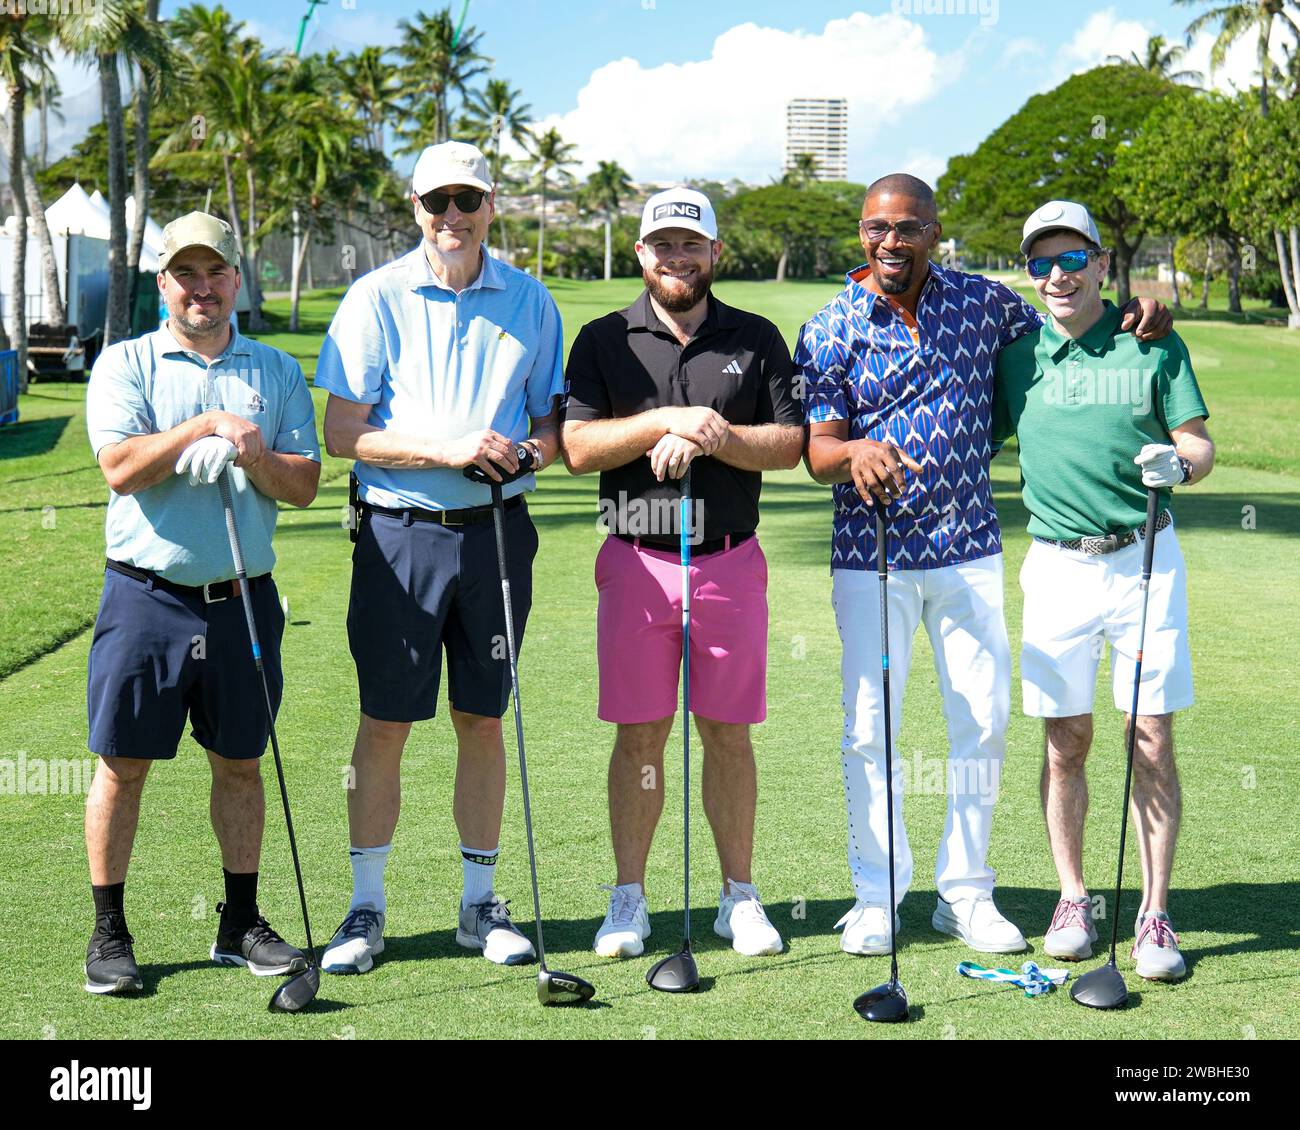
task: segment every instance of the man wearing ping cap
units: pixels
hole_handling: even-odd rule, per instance
[[[1212,471],[1215,450],[1204,425],[1208,415],[1183,341],[1174,333],[1152,342],[1119,332],[1120,311],[1099,295],[1110,262],[1087,208],[1076,202],[1055,199],[1037,210],[1025,221],[1022,246],[1029,277],[1050,319],[999,354],[993,406],[993,442],[1017,435],[1023,495],[1033,539],[1019,577],[1025,597],[1021,667],[1024,712],[1045,719],[1041,793],[1049,841],[1062,888],[1044,943],[1045,953],[1062,960],[1089,958],[1097,935],[1082,869],[1083,830],[1088,798],[1084,764],[1093,738],[1093,702],[1099,661],[1106,642],[1111,646],[1112,696],[1128,727],[1136,652],[1143,651],[1133,773],[1133,814],[1140,845],[1144,894],[1132,953],[1140,977],[1174,981],[1186,971],[1166,906],[1182,803],[1172,736],[1173,714],[1193,703],[1187,624],[1186,569],[1173,525],[1170,491],[1199,481]],[[1144,529],[1148,487],[1161,493],[1144,642],[1138,643]]]
[[[259,764],[270,733],[264,711],[248,706],[261,698],[216,480],[223,471],[229,475],[273,706],[278,708],[283,682],[278,651],[285,620],[271,575],[278,500],[305,507],[315,498],[320,466],[312,401],[298,363],[288,354],[242,336],[230,319],[241,280],[232,228],[214,216],[193,212],[166,225],[157,283],[169,315],[158,331],[107,347],[94,366],[87,393],[87,426],[94,454],[110,489],[106,520],[107,563],[88,664],[89,748],[101,758],[87,799],[85,827],[96,922],[87,952],[85,989],[99,994],[141,991],[143,985],[125,918],[124,889],[145,779],[153,761],[174,759],[187,721],[212,770],[211,819],[221,852],[225,892],[211,957],[220,965],[245,966],[260,976],[305,969],[304,955],[280,938],[259,913],[255,897],[265,808]]]
[[[750,726],[766,716],[767,566],[756,535],[762,471],[796,466],[802,446],[802,411],[794,398],[790,354],[775,325],[756,315],[726,306],[710,293],[722,245],[708,197],[687,187],[652,195],[644,209],[636,250],[647,289],[632,305],[583,326],[569,355],[562,439],[565,462],[575,475],[600,471],[600,509],[609,533],[596,560],[599,717],[618,726],[607,781],[616,876],[594,949],[604,957],[638,956],[650,931],[644,884],[647,857],[663,804],[663,750],[675,716],[682,650],[679,480],[691,468],[694,511],[691,529],[691,704],[704,749],[703,800],[718,852],[723,882],[715,930],[743,954],[778,954],[784,945],[764,912],[750,874],[757,787]]]
[[[504,484],[515,637],[522,640],[531,600],[531,567],[539,542],[522,495],[536,486],[532,471],[552,463],[557,453],[557,400],[563,388],[561,323],[556,305],[540,282],[490,256],[484,243],[495,211],[492,184],[484,155],[471,144],[448,142],[424,149],[414,168],[410,200],[423,239],[411,252],[357,280],[344,295],[322,347],[314,383],[329,392],[324,428],[329,453],[355,460],[357,495],[348,637],[358,676],[361,715],[352,757],[355,784],[348,793],[353,899],[321,962],[327,973],[365,973],[382,950],[387,907],[383,875],[399,815],[401,757],[413,723],[435,715],[444,651],[458,759],[454,802],[464,880],[455,940],[499,964],[529,962],[536,954],[493,889],[504,798],[505,762],[501,723],[509,692],[509,670],[501,644],[506,628],[497,571],[490,487],[461,473],[470,465]]]

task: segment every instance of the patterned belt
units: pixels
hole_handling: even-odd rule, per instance
[[[1065,540],[1056,540],[1035,536],[1034,540],[1049,545],[1089,555],[1100,555],[1109,554],[1132,544],[1144,535],[1144,529],[1140,528],[1120,534],[1114,533],[1098,537],[1088,537]],[[1166,510],[1158,516],[1155,528],[1157,532],[1166,528],[1172,523],[1172,513]]]

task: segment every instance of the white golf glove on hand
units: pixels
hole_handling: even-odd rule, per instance
[[[1184,472],[1175,447],[1167,444],[1148,444],[1143,447],[1133,461],[1142,468],[1142,482],[1145,487],[1152,488],[1172,487],[1181,484],[1184,480]]]
[[[175,474],[188,474],[190,485],[214,484],[227,463],[233,462],[237,456],[237,449],[231,442],[219,435],[210,435],[191,444],[182,452],[175,466]]]

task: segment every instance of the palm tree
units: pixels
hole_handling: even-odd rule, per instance
[[[779,183],[797,187],[804,187],[811,183],[815,182],[819,179],[821,170],[815,154],[802,152],[794,155],[794,159],[781,179]]]
[[[564,141],[556,129],[552,127],[540,136],[533,132],[528,145],[540,198],[536,275],[539,282],[543,276],[543,260],[548,186],[553,178],[557,188],[569,187],[574,182],[569,169],[576,161],[574,154],[575,146]]]
[[[23,151],[22,176],[28,210],[41,252],[42,274],[42,285],[45,301],[45,321],[62,326],[67,320],[66,307],[61,289],[51,235],[35,176],[34,164],[29,153]],[[48,25],[28,23],[39,37],[34,46],[31,66],[27,74],[27,88],[38,92],[38,99],[46,81],[55,82],[49,63],[48,43],[52,33]],[[42,133],[41,145],[46,142]]]
[[[1238,0],[1232,3],[1219,3],[1194,18],[1185,31],[1188,40],[1205,28],[1217,23],[1219,31],[1211,50],[1211,71],[1216,70],[1224,64],[1228,50],[1234,43],[1254,30],[1257,37],[1257,56],[1261,79],[1260,96],[1261,112],[1266,115],[1268,111],[1268,87],[1272,66],[1270,59],[1270,42],[1275,25],[1279,24],[1300,39],[1300,24],[1289,9],[1295,9],[1291,0]],[[1176,4],[1204,6],[1212,0],[1173,0]]]
[[[108,198],[110,213],[109,280],[103,345],[130,335],[129,289],[125,211],[126,185],[126,151],[119,69],[124,65],[139,64],[145,72],[168,70],[171,51],[158,22],[149,23],[140,7],[129,0],[97,0],[96,4],[74,8],[57,22],[58,34],[65,48],[84,61],[96,63],[99,73],[103,114],[108,134]]]
[[[532,110],[531,105],[521,101],[522,93],[503,79],[489,79],[482,91],[472,92],[467,98],[465,111],[460,120],[458,133],[483,149],[491,146],[493,153],[493,182],[498,182],[501,165],[501,142],[503,134],[520,146],[526,146]]]
[[[596,169],[587,179],[584,189],[584,195],[591,206],[603,215],[605,244],[604,249],[604,277],[607,282],[612,278],[612,225],[623,199],[632,193],[634,187],[627,172],[615,161],[600,161]]]
[[[407,80],[402,89],[418,128],[431,127],[431,133],[408,131],[404,134],[409,143],[405,152],[415,152],[427,145],[449,139],[450,123],[448,101],[452,91],[465,96],[470,80],[485,72],[490,59],[479,52],[478,45],[484,35],[471,25],[457,30],[449,7],[431,15],[418,11],[412,21],[399,20],[397,25],[403,37],[396,51],[406,64]]]
[[[135,95],[133,141],[133,184],[134,214],[127,251],[128,293],[128,308],[133,318],[139,281],[139,265],[149,207],[149,185],[148,168],[150,144],[149,134],[152,98],[161,93],[164,80],[176,73],[176,58],[168,43],[167,53],[157,58],[137,58],[136,62],[139,72]],[[144,0],[142,17],[151,25],[158,26],[159,0]]]
[[[48,69],[43,75],[41,81],[36,90],[36,101],[39,128],[38,137],[39,168],[43,170],[48,166],[48,125],[51,114],[62,124],[65,120],[59,108],[62,92],[55,73]]]
[[[6,334],[0,324],[1,346],[17,350],[17,368],[20,390],[25,392],[27,384],[26,282],[27,216],[26,196],[22,173],[24,163],[24,135],[23,122],[29,69],[39,57],[40,49],[23,17],[7,13],[0,21],[0,80],[7,94],[4,141],[9,160],[10,185],[16,222],[12,256],[10,303],[12,337]]]
[[[1112,54],[1106,58],[1106,63],[1134,66],[1172,82],[1200,86],[1205,82],[1202,72],[1191,70],[1175,70],[1186,54],[1187,47],[1169,43],[1163,35],[1156,35],[1149,38],[1142,57],[1134,50],[1126,57]]]
[[[383,133],[385,122],[399,115],[400,85],[397,79],[397,67],[384,59],[385,49],[377,46],[367,46],[357,53],[338,60],[345,99],[362,115],[367,124],[365,141],[369,149],[382,153],[384,148]]]

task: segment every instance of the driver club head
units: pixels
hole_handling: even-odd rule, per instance
[[[663,959],[657,963],[647,972],[646,979],[650,987],[661,992],[676,993],[695,992],[699,986],[699,976],[696,963],[688,945],[680,952]]]
[[[1125,1007],[1128,1003],[1128,991],[1124,979],[1113,962],[1108,963],[1079,977],[1070,990],[1070,996],[1077,1003],[1094,1009],[1113,1009]]]
[[[854,1002],[854,1008],[864,1020],[889,1023],[905,1021],[909,1018],[909,1008],[906,992],[899,982],[895,980],[878,986],[859,995]]]
[[[583,1003],[593,998],[595,994],[595,987],[589,982],[570,973],[543,969],[538,973],[537,988],[539,1002],[545,1006],[575,1004]]]
[[[300,1012],[316,998],[320,985],[320,968],[313,962],[306,970],[286,980],[277,988],[268,1006],[270,1011],[292,1013]]]

